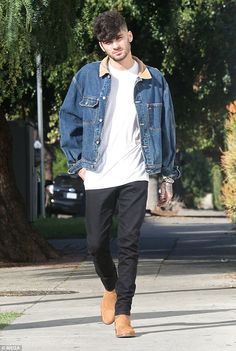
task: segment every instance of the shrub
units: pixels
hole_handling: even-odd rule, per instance
[[[228,114],[228,118],[225,123],[226,137],[226,149],[223,153],[221,161],[222,167],[224,171],[225,177],[223,187],[222,186],[223,199],[228,217],[229,217],[232,222],[236,223],[236,100],[227,106]]]
[[[212,186],[211,171],[213,164],[212,159],[205,156],[201,150],[193,150],[187,152],[183,155],[182,174],[182,181],[184,192],[184,197],[183,195],[184,202],[187,207],[198,207],[202,199],[207,193],[212,192]]]
[[[66,173],[68,168],[67,165],[66,157],[65,156],[61,149],[58,147],[55,152],[55,159],[53,163],[53,173],[54,179],[58,174],[62,173]]]

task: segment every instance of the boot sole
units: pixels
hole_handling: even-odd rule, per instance
[[[125,335],[121,334],[123,335],[116,335],[117,338],[129,338],[136,337],[136,335],[130,334],[123,334]]]

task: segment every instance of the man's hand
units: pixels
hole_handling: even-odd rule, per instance
[[[157,205],[160,207],[166,207],[170,202],[173,196],[173,184],[168,182],[163,181],[160,186],[159,200]]]
[[[86,169],[85,168],[81,168],[78,173],[78,174],[84,182],[85,179]]]

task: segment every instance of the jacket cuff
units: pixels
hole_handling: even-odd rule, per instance
[[[163,178],[169,178],[173,180],[173,181],[180,178],[181,177],[181,173],[179,167],[177,166],[173,166],[175,167],[171,169],[171,170],[167,168],[163,167],[162,170],[161,174]]]
[[[77,174],[80,169],[83,168],[82,162],[80,161],[77,162],[73,164],[69,164],[69,168],[67,172],[69,174]]]

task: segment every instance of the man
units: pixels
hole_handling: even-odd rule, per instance
[[[69,167],[69,173],[77,173],[84,181],[86,193],[86,221],[88,249],[93,257],[95,269],[105,288],[101,306],[102,321],[106,324],[115,323],[116,337],[134,337],[135,332],[130,323],[130,311],[135,289],[135,282],[137,269],[139,232],[144,217],[147,194],[148,174],[160,173],[163,179],[160,203],[162,207],[172,199],[172,183],[180,174],[174,165],[175,149],[175,124],[172,103],[167,83],[161,74],[157,69],[145,66],[138,58],[132,56],[131,52],[132,32],[128,30],[125,20],[117,11],[107,11],[97,17],[94,26],[94,33],[102,50],[107,56],[100,62],[96,62],[85,65],[74,77],[60,112],[61,146],[67,156]],[[118,232],[117,236],[118,254],[118,267],[116,268],[110,253],[109,242],[112,217],[117,208]]]

